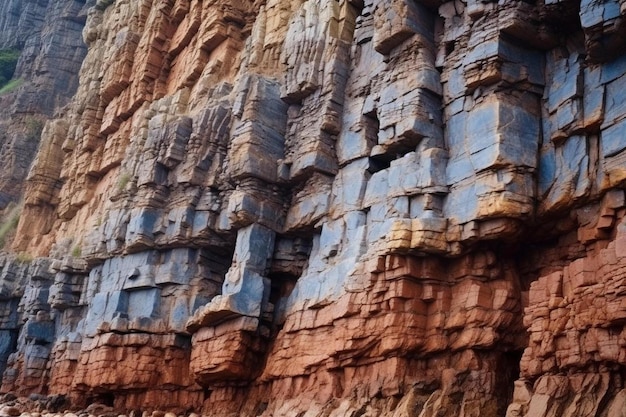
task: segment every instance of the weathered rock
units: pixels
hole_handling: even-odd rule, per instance
[[[78,72],[86,53],[86,47],[82,41],[82,33],[88,9],[96,2],[75,0],[53,1],[18,1],[10,0],[0,4],[0,51],[13,50],[20,53],[13,79],[15,89],[0,94],[0,159],[3,169],[0,173],[0,214],[11,201],[16,202],[20,199],[24,181],[38,149],[44,123],[62,107],[68,103],[78,84]]]
[[[7,98],[14,112],[48,115],[72,93],[50,86],[53,78],[78,88],[66,109],[47,124],[25,187],[24,206],[11,248],[21,255],[0,257],[0,391],[67,395],[79,407],[95,401],[108,405],[86,408],[88,415],[139,415],[161,417],[194,411],[210,416],[619,416],[623,414],[625,357],[626,183],[624,14],[620,1],[498,2],[410,0],[262,1],[98,1],[94,4],[77,2],[8,2],[0,8],[0,45],[29,45],[31,57],[41,43],[48,54],[19,64],[18,73],[35,74],[42,91],[58,92],[38,102],[30,84]],[[87,54],[72,36],[82,24]],[[43,36],[58,30],[68,38],[58,44]],[[58,54],[59,45],[74,45],[74,54]],[[80,74],[71,69],[82,60]]]

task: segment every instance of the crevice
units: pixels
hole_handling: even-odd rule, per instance
[[[498,370],[502,383],[503,391],[498,403],[499,415],[505,415],[508,405],[513,402],[515,383],[520,377],[520,363],[523,353],[523,349],[517,349],[502,353],[502,362],[499,370]]]

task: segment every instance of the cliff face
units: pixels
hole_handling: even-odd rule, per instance
[[[0,215],[10,202],[18,202],[23,190],[22,186],[38,149],[43,123],[59,109],[68,103],[78,86],[78,72],[87,50],[81,36],[88,8],[94,1],[68,0],[55,1],[41,0],[4,0],[0,6],[0,51],[15,50],[19,55],[11,89],[0,90],[0,164],[3,168],[0,172]]]
[[[0,363],[7,363],[0,392],[67,394],[78,404],[97,400],[127,409],[164,408],[216,416],[621,416],[626,402],[626,229],[624,191],[626,180],[626,103],[625,6],[618,1],[503,2],[383,0],[281,1],[98,0],[89,10],[83,37],[89,49],[80,69],[77,92],[63,114],[47,123],[26,184],[24,204],[11,254],[0,260]],[[59,3],[80,15],[78,2]],[[15,107],[28,108],[28,94]]]

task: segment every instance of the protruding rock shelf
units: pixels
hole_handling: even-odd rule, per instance
[[[17,126],[0,133],[0,161],[12,161],[0,177],[0,215],[22,196],[22,209],[16,231],[0,223],[8,242],[0,259],[0,393],[65,395],[77,409],[98,403],[125,413],[197,413],[212,417],[405,417],[621,417],[626,405],[626,2],[616,0],[515,2],[408,0],[146,0],[48,1],[12,0],[0,4],[0,48],[19,46],[24,87],[0,99],[0,128],[5,116]],[[32,117],[46,123],[40,140],[20,154],[18,137]]]

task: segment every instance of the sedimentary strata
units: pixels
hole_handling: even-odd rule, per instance
[[[79,406],[98,401],[125,410],[167,409],[216,416],[600,416],[621,416],[625,400],[626,234],[624,188],[626,180],[624,7],[619,1],[504,2],[384,0],[280,1],[99,0],[88,12],[83,37],[88,49],[79,74],[78,90],[62,116],[48,122],[25,186],[24,205],[11,255],[3,257],[0,284],[0,330],[9,342],[0,346],[0,363],[6,363],[0,392],[65,394]]]
[[[12,88],[0,90],[0,164],[4,167],[0,171],[0,215],[8,216],[7,206],[19,203],[23,190],[23,184],[39,146],[42,128],[45,122],[67,104],[77,88],[80,68],[87,50],[81,36],[88,10],[96,1],[90,0],[63,0],[59,1],[39,0],[5,0],[0,5],[0,52],[13,51],[19,56],[12,80]]]

